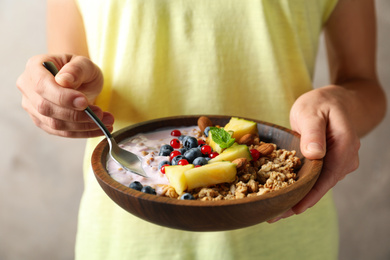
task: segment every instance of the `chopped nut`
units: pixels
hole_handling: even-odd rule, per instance
[[[274,145],[269,143],[263,143],[259,145],[256,149],[260,152],[261,156],[267,156],[271,154],[275,149]]]
[[[255,139],[258,138],[256,135],[251,134],[247,134],[243,136],[238,140],[239,145],[240,144],[244,144],[248,146],[253,145],[255,143]]]
[[[197,121],[198,125],[198,126],[202,134],[204,132],[205,128],[209,126],[213,126],[212,122],[211,121],[208,117],[204,116],[200,116],[202,117],[199,117],[198,122]]]
[[[237,167],[236,165],[237,170],[241,170],[244,169],[245,165],[246,167],[247,159],[245,158],[238,158],[240,159],[236,159],[231,162],[237,165]]]

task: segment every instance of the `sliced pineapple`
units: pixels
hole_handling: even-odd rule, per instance
[[[187,183],[186,178],[184,174],[184,172],[195,167],[194,166],[193,164],[188,164],[186,165],[181,165],[165,166],[165,173],[168,179],[171,186],[175,189],[176,193],[180,195],[184,193],[184,192],[187,188]]]
[[[184,172],[185,177],[187,182],[187,186],[188,190],[190,190],[201,187],[205,187],[217,184],[228,182],[234,182],[237,172],[236,168],[236,164],[229,162],[214,162],[216,163],[209,164],[191,169]]]
[[[244,145],[238,145],[236,142],[234,145],[226,149],[220,154],[214,158],[209,161],[209,163],[213,163],[223,161],[233,161],[236,159],[241,158],[245,158],[249,161],[253,159],[250,152],[248,146]]]
[[[212,148],[214,152],[220,153],[225,149],[233,144],[235,140],[232,136],[233,135],[233,131],[227,131],[222,128],[218,128],[214,127],[210,129],[208,137],[207,136],[206,143]],[[214,137],[214,135],[215,134],[218,136]]]
[[[258,134],[257,123],[252,121],[247,120],[235,117],[232,117],[229,122],[225,125],[224,129],[227,131],[233,131],[233,133],[232,137],[238,140],[243,136],[247,134],[259,135]]]
[[[210,130],[209,135],[206,140],[206,143],[211,147],[214,152],[221,153],[223,150],[224,149],[220,147],[219,144],[218,144],[214,141],[213,141],[212,137],[212,133]]]

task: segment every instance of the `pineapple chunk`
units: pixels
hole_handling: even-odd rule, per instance
[[[257,123],[252,121],[247,120],[238,118],[236,117],[232,117],[229,122],[225,125],[224,129],[227,131],[233,131],[233,133],[232,137],[238,140],[243,136],[247,134],[251,134],[258,135]]]
[[[226,149],[220,154],[214,158],[209,161],[209,163],[212,163],[222,161],[233,161],[236,159],[241,158],[245,158],[249,161],[253,159],[250,152],[248,146],[244,145],[239,145],[235,143],[234,145]]]
[[[187,188],[187,183],[186,178],[184,174],[184,172],[195,167],[194,166],[193,164],[188,164],[186,165],[181,165],[165,166],[165,173],[168,179],[171,186],[175,189],[176,193],[180,195],[184,193],[184,192]]]
[[[229,162],[217,162],[215,163],[209,164],[199,167],[188,170],[184,172],[185,177],[187,181],[188,189],[189,190],[201,187],[206,187],[208,186],[226,182],[233,182],[235,179],[237,171],[236,168],[236,164]]]
[[[219,153],[219,154],[222,153],[225,148],[222,148],[219,144],[214,141],[212,135],[213,137],[213,132],[211,131],[210,130],[209,135],[206,139],[206,143],[214,150],[212,151]],[[233,131],[228,131],[224,130],[231,136],[233,135]]]
[[[212,140],[212,134],[210,130],[209,135],[206,139],[206,143],[211,147],[214,152],[221,153],[223,150],[224,149],[220,147],[219,144],[218,144]]]

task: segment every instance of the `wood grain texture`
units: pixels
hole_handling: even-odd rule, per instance
[[[107,161],[108,144],[105,139],[95,148],[91,160],[94,173],[100,185],[107,195],[117,204],[130,213],[147,221],[160,225],[172,228],[190,231],[214,231],[231,230],[251,226],[268,220],[277,216],[292,207],[306,195],[315,183],[322,169],[322,160],[308,160],[302,156],[299,146],[300,138],[298,134],[288,129],[261,121],[250,119],[257,122],[260,139],[265,142],[273,142],[280,148],[297,151],[297,156],[302,160],[302,166],[298,173],[298,180],[293,184],[280,190],[258,196],[235,200],[217,201],[185,201],[147,194],[131,189],[117,182],[109,176],[105,166]],[[141,123],[119,130],[112,135],[120,142],[139,133],[154,131],[162,128],[197,125],[198,115],[191,116],[162,118]],[[214,124],[224,126],[232,116],[218,116],[208,115]]]

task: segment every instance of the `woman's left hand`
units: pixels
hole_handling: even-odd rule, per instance
[[[298,98],[290,110],[290,121],[292,129],[301,134],[301,150],[304,156],[310,159],[323,159],[323,169],[316,183],[310,192],[299,203],[279,217],[268,222],[274,222],[278,219],[301,213],[313,206],[333,187],[348,174],[356,170],[359,164],[358,152],[360,145],[359,138],[368,133],[383,120],[386,110],[386,97],[377,77],[376,68],[376,22],[374,1],[361,1],[339,0],[324,28],[324,33],[328,59],[331,85],[309,91]]]
[[[343,95],[348,93],[342,87],[333,85],[310,91],[301,96],[294,104],[290,113],[290,121],[292,129],[301,135],[301,139],[300,148],[303,155],[309,159],[324,159],[322,171],[316,183],[312,189],[298,204],[278,218],[270,221],[271,222],[296,214],[300,214],[317,203],[326,193],[348,174],[357,169],[359,162],[358,151],[360,147],[360,140],[350,120]]]

